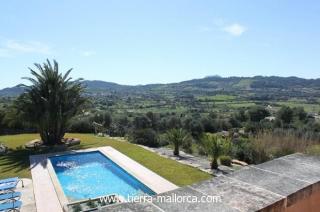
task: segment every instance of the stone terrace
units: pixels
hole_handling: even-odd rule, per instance
[[[204,195],[208,195],[221,196],[221,202],[217,203],[165,203],[157,202],[155,197],[153,203],[124,203],[103,208],[101,211],[125,211],[129,212],[152,211],[199,211],[203,212],[208,211],[217,211],[221,212],[234,211],[287,211],[291,212],[300,211],[319,211],[320,197],[320,157],[307,156],[303,154],[297,153],[254,166],[249,166],[225,176],[221,176],[190,186],[177,189],[160,195],[195,196],[200,197]]]

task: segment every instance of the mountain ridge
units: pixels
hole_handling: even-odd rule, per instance
[[[163,90],[171,92],[185,92],[189,93],[221,91],[238,93],[238,92],[251,90],[272,90],[276,89],[283,90],[308,89],[314,91],[320,91],[320,78],[314,79],[308,79],[291,76],[291,77],[268,76],[240,77],[231,77],[210,76],[198,79],[193,79],[174,83],[160,84],[162,83],[141,85],[124,85],[112,82],[108,82],[100,80],[84,80],[83,83],[86,88],[87,93],[120,92],[130,93],[143,92],[157,92]],[[20,83],[19,85],[13,87],[1,89],[0,92],[0,96],[19,96],[24,90]]]

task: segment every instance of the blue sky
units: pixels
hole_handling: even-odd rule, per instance
[[[312,1],[288,0],[261,0],[257,1],[233,0],[224,1],[204,0],[90,0],[37,0],[24,1],[12,0],[1,2],[0,17],[0,88],[11,86],[23,82],[20,77],[29,76],[28,67],[33,67],[33,62],[42,63],[46,58],[58,60],[62,70],[73,67],[72,76],[115,82],[123,84],[140,84],[174,82],[211,75],[232,76],[274,75],[319,78],[320,52],[320,2],[316,0]]]

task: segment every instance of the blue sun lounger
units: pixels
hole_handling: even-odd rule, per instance
[[[9,202],[1,203],[0,206],[0,212],[16,211],[19,211],[22,205],[22,202],[20,201],[11,201]]]
[[[16,187],[17,185],[21,180],[22,186],[23,188],[24,186],[23,180],[17,177],[13,177],[15,178],[9,178],[1,180],[0,181],[0,190],[1,192],[1,187],[7,185],[11,184],[15,184]]]
[[[0,185],[0,192],[3,192],[12,191],[16,188],[17,184],[18,183],[10,183],[6,184]]]
[[[13,183],[19,182],[20,179],[17,177],[13,177],[15,178],[9,178],[0,180],[0,184]]]
[[[12,200],[16,200],[20,199],[21,195],[21,192],[11,192],[9,193],[1,194],[0,197],[0,201]]]

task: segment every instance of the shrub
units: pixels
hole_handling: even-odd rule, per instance
[[[188,136],[182,145],[182,148],[186,153],[191,154],[193,153],[192,145],[193,141],[192,136]]]
[[[201,121],[201,123],[205,132],[209,132],[213,133],[218,131],[218,127],[216,122],[215,119],[207,118],[202,118]]]
[[[158,137],[156,133],[153,129],[148,128],[146,129],[134,130],[132,131],[130,137],[129,135],[129,140],[133,143],[139,144],[152,147],[156,147],[159,145],[159,141]]]
[[[117,123],[112,123],[107,131],[108,134],[113,137],[124,137],[126,133],[126,129],[127,130],[125,126],[123,125],[121,125]]]
[[[215,135],[211,134],[207,133],[209,134],[204,134],[201,140],[202,140],[201,142],[207,155],[210,156],[211,160],[211,169],[217,169],[218,167],[218,163],[217,161],[220,156],[224,154],[225,149],[225,145],[224,144],[225,140]]]
[[[188,151],[190,151],[192,143],[191,144],[191,137],[186,131],[181,128],[179,129],[174,128],[170,130],[166,133],[166,135],[168,140],[174,147],[174,152],[173,152],[175,156],[179,156],[179,150],[180,146],[184,146],[184,148]]]
[[[251,107],[248,111],[248,114],[251,121],[254,122],[258,122],[262,120],[266,117],[270,115],[270,114],[264,107],[260,106],[255,106]]]
[[[232,160],[230,156],[227,156],[223,155],[225,156],[220,156],[219,161],[220,159],[220,164],[223,165],[227,166],[231,166]]]
[[[207,156],[207,154],[205,150],[205,147],[202,145],[197,145],[198,154],[203,156]]]
[[[170,143],[169,142],[167,138],[166,134],[160,134],[159,137],[159,146],[166,146]]]
[[[245,125],[245,132],[255,133],[253,134],[257,133],[257,132],[262,130],[262,126],[261,126],[260,122],[247,122]]]
[[[241,124],[239,120],[236,120],[238,119],[234,116],[231,116],[229,120],[230,125],[234,128],[241,127]]]
[[[109,128],[112,122],[112,118],[110,114],[106,112],[99,112],[95,114],[93,118],[93,121],[103,125],[105,128]]]
[[[293,118],[294,112],[290,107],[286,106],[282,106],[280,110],[277,113],[277,118],[283,122],[283,123],[288,124],[291,122],[292,122]]]
[[[309,148],[314,145],[320,143],[311,136],[307,136],[307,134],[300,135],[294,131],[290,130],[284,130],[280,129],[280,130],[261,132],[252,138],[252,147],[254,150],[254,163],[259,163],[264,162],[271,159],[298,152],[305,152]]]
[[[232,128],[231,124],[229,123],[229,119],[216,119],[217,125],[219,126],[219,130],[223,130],[227,131]]]
[[[319,144],[317,145],[313,145],[307,148],[305,152],[306,152],[306,154],[318,156],[320,156],[320,146]]]
[[[231,155],[235,158],[239,160],[244,161],[248,163],[253,163],[253,152],[254,152],[252,143],[249,139],[241,138],[234,141],[231,148]]]
[[[91,121],[90,122],[89,118],[82,118],[80,119],[74,119],[71,123],[69,128],[69,132],[76,133],[94,133],[94,128]]]
[[[202,124],[198,121],[193,120],[190,124],[190,129],[189,129],[191,133],[192,136],[196,138],[199,138],[201,134],[202,134],[204,130]]]

